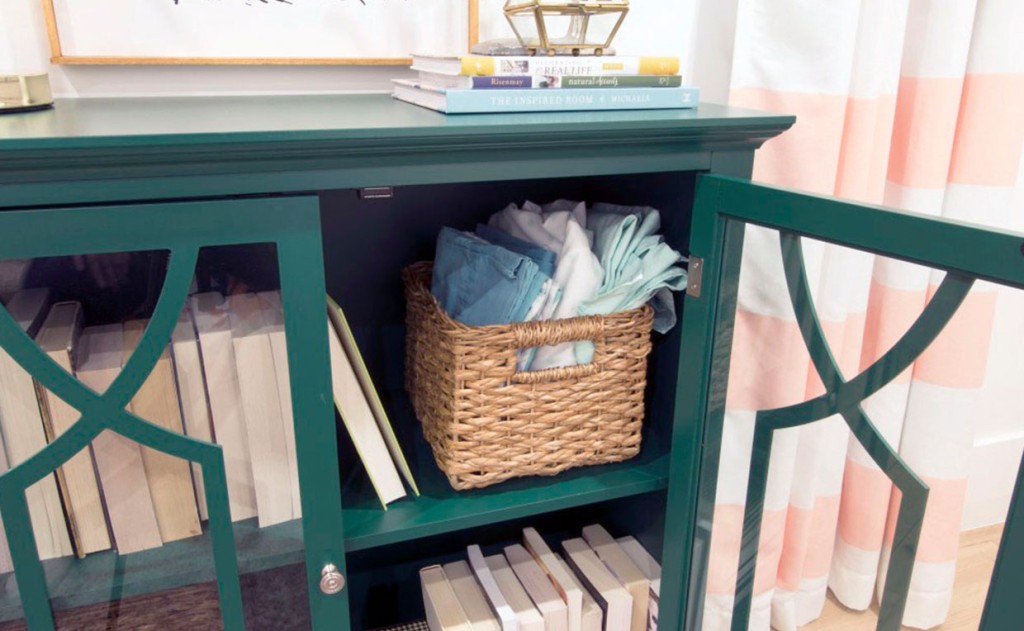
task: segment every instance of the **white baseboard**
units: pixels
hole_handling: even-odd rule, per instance
[[[989,437],[976,443],[970,455],[967,494],[961,530],[969,530],[1004,522],[1016,481],[1022,453],[1024,449],[1024,432],[1011,435]]]

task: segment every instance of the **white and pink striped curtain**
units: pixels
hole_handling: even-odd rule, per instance
[[[1021,157],[1024,132],[1024,1],[1010,0],[696,0],[692,73],[706,100],[797,115],[797,125],[759,150],[753,174],[757,181],[1015,230],[1024,229]],[[777,433],[772,457],[750,628],[790,630],[813,621],[821,612],[829,589],[844,606],[860,610],[870,606],[886,570],[898,502],[892,486],[837,417],[810,426]],[[931,490],[904,623],[923,630],[943,623],[950,603],[973,436],[981,396],[1000,371],[1019,368],[994,361],[989,352],[994,320],[1024,323],[1024,304],[981,282],[935,345],[895,382],[865,403],[866,412]],[[725,630],[730,622],[755,411],[800,402],[822,392],[797,328],[782,273],[777,233],[748,227],[741,278],[703,628]],[[942,276],[927,269],[819,243],[804,242],[818,312],[845,375],[852,376],[886,351],[920,313]],[[1022,343],[1006,339],[1020,353]]]

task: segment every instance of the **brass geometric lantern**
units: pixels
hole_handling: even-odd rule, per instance
[[[520,43],[532,56],[539,52],[554,55],[560,51],[571,51],[572,55],[587,54],[602,55],[610,45],[629,9],[629,0],[506,0],[504,12]]]

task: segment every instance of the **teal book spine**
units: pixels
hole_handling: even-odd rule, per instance
[[[542,112],[563,111],[589,111],[692,108],[697,106],[699,91],[695,86],[674,88],[620,88],[613,90],[601,88],[564,88],[556,90],[516,89],[492,90],[446,90],[446,110],[448,114],[469,113]]]

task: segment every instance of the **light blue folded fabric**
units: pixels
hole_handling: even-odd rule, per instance
[[[554,276],[556,258],[555,253],[542,247],[513,236],[503,230],[484,224],[478,224],[475,231],[476,235],[493,244],[529,258],[538,265],[541,272],[550,278]]]
[[[451,317],[458,321],[471,326],[482,326],[522,321],[534,303],[548,277],[543,274],[537,264],[528,257],[491,243],[472,234],[444,227],[439,234],[432,278],[432,293]]]
[[[657,210],[649,207],[630,207],[607,204],[595,204],[588,216],[588,227],[594,231],[594,249],[605,271],[604,279],[596,296],[580,305],[578,310],[581,315],[607,314],[636,308],[652,300],[655,308],[654,329],[663,333],[671,329],[676,323],[674,304],[670,292],[684,289],[687,282],[687,272],[680,264],[686,259],[666,244],[660,233],[660,215]],[[589,358],[577,357],[581,362]]]

